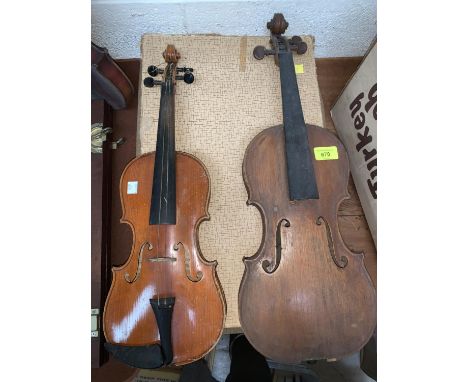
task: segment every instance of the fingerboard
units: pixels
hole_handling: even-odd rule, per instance
[[[284,131],[289,193],[289,200],[319,199],[319,197],[317,185],[308,138],[306,127],[303,114],[297,82],[292,54],[291,52],[280,52],[279,59]]]
[[[154,167],[152,192],[150,212],[150,225],[161,224],[176,224],[176,201],[175,146],[175,108],[174,103],[175,87],[172,81],[165,81],[161,86],[161,91],[157,138],[155,161]]]

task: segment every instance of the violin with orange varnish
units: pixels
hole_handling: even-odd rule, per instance
[[[107,342],[105,346],[116,358],[131,366],[142,368],[156,368],[166,365],[183,365],[204,357],[215,345],[222,334],[226,310],[224,295],[216,273],[217,261],[208,261],[202,256],[198,241],[198,229],[200,224],[209,218],[208,209],[210,190],[210,182],[207,170],[201,161],[191,154],[175,151],[175,109],[174,100],[177,82],[182,79],[187,85],[194,82],[193,68],[177,67],[180,55],[173,45],[168,45],[163,54],[166,66],[162,68],[152,65],[148,67],[149,76],[144,79],[144,85],[154,89],[161,88],[156,151],[139,156],[127,165],[121,176],[120,191],[123,213],[121,222],[129,224],[133,233],[133,246],[127,262],[121,266],[112,268],[113,281],[105,304],[103,319],[103,328]]]

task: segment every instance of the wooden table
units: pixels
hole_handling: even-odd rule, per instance
[[[132,235],[129,226],[119,222],[122,213],[119,194],[119,184],[120,176],[126,164],[135,157],[136,149],[136,141],[138,93],[134,98],[127,109],[114,112],[113,117],[114,131],[113,138],[126,137],[126,143],[118,148],[113,154],[112,172],[111,243],[111,257],[113,265],[119,265],[125,262],[130,252],[132,243]],[[376,283],[376,251],[352,178],[348,187],[352,199],[343,203],[339,210],[339,225],[344,241],[352,251],[362,251],[365,255],[365,264],[375,285]],[[331,131],[336,132],[330,116],[330,109],[343,88],[362,60],[362,56],[355,58],[338,58],[316,59],[319,86],[322,98],[325,127]],[[111,381],[125,381],[134,373],[134,369],[116,361],[111,357],[109,362],[98,369],[92,369],[92,381],[98,382]],[[138,90],[140,60],[136,59],[116,60]]]

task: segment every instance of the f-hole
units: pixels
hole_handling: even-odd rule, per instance
[[[329,224],[327,220],[321,216],[319,216],[316,221],[316,224],[320,226],[324,221],[327,234],[328,244],[330,254],[333,260],[337,267],[341,268],[345,268],[348,263],[348,261],[347,257],[343,255],[339,258],[338,258],[336,254],[335,249],[333,238]]]
[[[268,260],[264,260],[262,263],[262,268],[266,273],[271,274],[275,272],[279,265],[281,260],[282,252],[282,245],[281,230],[282,226],[286,227],[290,227],[290,222],[286,219],[281,219],[278,223],[276,229],[276,237],[275,254],[275,258],[273,264]]]

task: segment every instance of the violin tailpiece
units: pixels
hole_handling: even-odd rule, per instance
[[[171,325],[173,310],[175,302],[175,297],[166,297],[157,299],[150,299],[150,303],[154,312],[158,326],[160,338],[160,344],[156,343],[157,344],[138,346],[131,346],[108,343],[104,344],[105,348],[117,359],[133,367],[145,369],[154,369],[171,363],[173,359],[173,353],[171,337]]]
[[[157,322],[159,331],[160,341],[165,363],[167,365],[171,363],[173,358],[173,353],[171,337],[172,329],[172,318],[175,301],[175,297],[167,297],[163,298],[155,299],[150,299],[150,302],[156,317]]]

